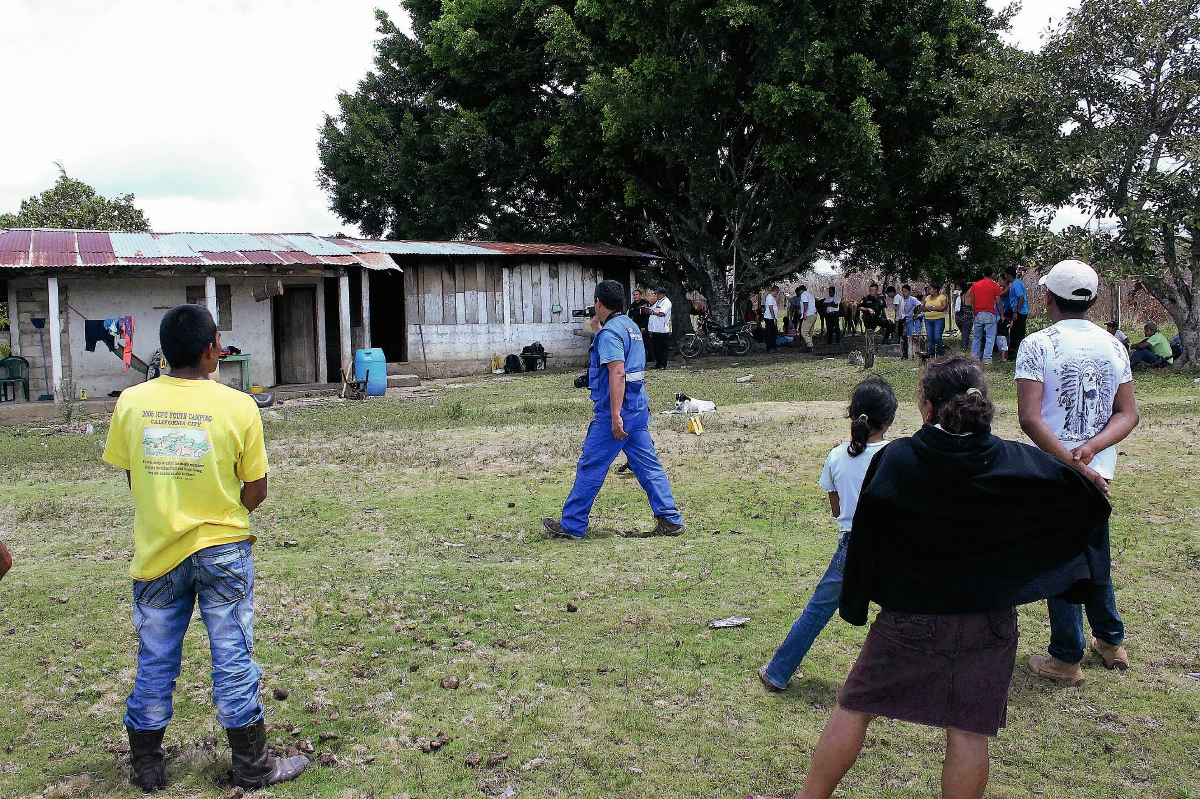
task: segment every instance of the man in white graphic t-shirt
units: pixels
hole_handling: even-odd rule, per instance
[[[1018,351],[1015,374],[1021,427],[1039,448],[1071,465],[1109,495],[1117,461],[1116,445],[1138,425],[1139,416],[1133,392],[1129,354],[1117,339],[1085,318],[1096,298],[1098,279],[1095,271],[1083,261],[1069,260],[1057,263],[1039,283],[1046,288],[1045,304],[1053,325],[1024,338]],[[1050,657],[1035,655],[1029,659],[1032,672],[1065,685],[1079,685],[1084,679],[1080,665],[1085,652],[1083,613],[1085,609],[1094,634],[1091,646],[1108,668],[1128,668],[1128,656],[1124,646],[1124,628],[1110,583],[1103,599],[1080,606],[1057,599],[1047,600],[1051,627]]]

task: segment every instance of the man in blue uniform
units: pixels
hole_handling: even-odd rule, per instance
[[[608,279],[597,285],[594,296],[595,314],[602,326],[591,344],[588,382],[594,404],[594,418],[588,429],[573,488],[565,503],[561,521],[548,518],[542,521],[545,532],[553,536],[578,539],[585,537],[591,508],[613,461],[622,449],[626,454],[630,468],[647,494],[658,525],[648,535],[679,535],[684,532],[683,520],[678,510],[665,472],[658,459],[648,427],[650,418],[648,398],[644,386],[646,358],[641,331],[624,313],[624,290],[620,283]]]

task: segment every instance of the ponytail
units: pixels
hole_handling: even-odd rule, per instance
[[[846,448],[851,457],[856,457],[865,452],[869,438],[873,435],[887,428],[894,420],[898,405],[894,392],[890,384],[883,377],[873,376],[861,382],[854,388],[846,416],[851,419],[851,441]]]
[[[849,453],[852,457],[856,457],[864,452],[871,433],[868,414],[861,414],[851,422],[851,441],[847,448]]]

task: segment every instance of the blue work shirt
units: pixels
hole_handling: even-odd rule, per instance
[[[1027,292],[1023,281],[1018,278],[1013,281],[1008,290],[1007,311],[1020,314],[1028,314]]]
[[[596,418],[610,419],[611,413],[608,363],[624,361],[627,378],[621,415],[627,430],[635,423],[645,426],[649,420],[649,404],[643,381],[646,364],[645,350],[641,331],[627,315],[612,315],[594,338],[590,350],[589,378],[588,382]],[[640,378],[631,381],[630,376]]]

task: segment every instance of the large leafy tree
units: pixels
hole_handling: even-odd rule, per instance
[[[1065,125],[1058,153],[1075,190],[1074,203],[1093,215],[1094,225],[1065,231],[1064,238],[1078,249],[1084,247],[1115,277],[1136,277],[1169,312],[1179,329],[1185,351],[1181,363],[1200,367],[1200,254],[1192,248],[1200,226],[1200,70],[1200,0],[1083,0],[1079,8],[1069,13],[1042,52],[1039,72],[1051,81],[1051,95],[1062,104]]]
[[[133,205],[134,195],[128,194],[109,199],[99,194],[89,185],[69,177],[60,164],[60,176],[53,187],[22,201],[18,214],[0,214],[0,227],[66,228],[123,231],[149,231],[150,224],[142,211]]]
[[[655,248],[669,257],[666,278],[702,289],[719,309],[743,292],[805,269],[821,256],[840,257],[851,266],[884,266],[901,274],[958,268],[966,255],[994,247],[989,231],[1002,216],[1020,210],[1018,193],[987,191],[988,180],[944,147],[958,133],[948,124],[991,73],[987,67],[1003,50],[995,33],[1004,23],[980,0],[846,3],[842,0],[583,0],[406,0],[416,36],[407,38],[382,14],[377,65],[353,94],[342,95],[340,116],[328,119],[320,142],[321,178],[337,213],[370,233],[397,236],[605,239]]]

